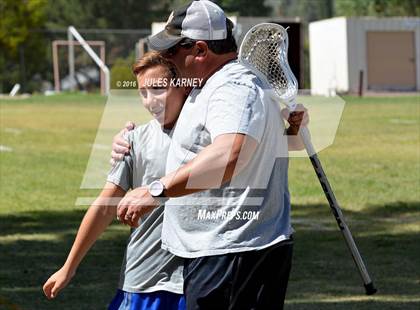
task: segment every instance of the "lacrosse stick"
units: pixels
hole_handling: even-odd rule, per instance
[[[293,112],[297,106],[295,100],[298,90],[298,83],[289,66],[287,57],[288,43],[288,35],[286,29],[277,24],[269,23],[263,23],[255,26],[247,32],[240,47],[239,54],[239,60],[259,77],[264,81],[268,82],[271,87],[282,102]],[[329,204],[332,212],[342,233],[363,281],[365,289],[367,295],[371,295],[376,293],[376,289],[371,279],[350,231],[345,221],[341,210],[314,148],[311,142],[309,132],[306,127],[302,127],[299,131],[309,157]]]

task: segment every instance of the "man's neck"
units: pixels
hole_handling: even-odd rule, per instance
[[[214,57],[215,61],[212,61],[210,66],[205,71],[203,82],[201,86],[203,86],[208,79],[216,72],[227,63],[237,58],[237,53],[235,52],[230,52],[232,53],[228,53],[221,55],[217,55],[217,57]]]

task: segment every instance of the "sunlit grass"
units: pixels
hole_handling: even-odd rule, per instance
[[[418,253],[420,249],[420,105],[417,97],[369,98],[363,99],[348,97],[336,139],[333,145],[319,154],[320,158],[371,274],[380,290],[374,297],[364,296],[362,283],[339,231],[308,159],[304,158],[292,158],[290,162],[290,190],[292,195],[295,236],[295,254],[287,298],[287,309],[420,309],[420,279]],[[78,273],[71,284],[55,302],[45,301],[40,288],[47,277],[63,263],[86,207],[75,205],[77,197],[93,197],[99,191],[80,189],[81,184],[105,106],[105,98],[97,95],[66,94],[61,96],[36,96],[28,99],[0,101],[0,145],[10,148],[0,153],[0,309],[14,305],[27,309],[103,309],[112,298],[116,288],[119,269],[128,232],[127,228],[115,223],[93,249],[81,266]]]

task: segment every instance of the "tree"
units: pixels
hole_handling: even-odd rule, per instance
[[[47,4],[46,0],[30,0],[23,1],[5,0],[1,0],[0,5],[1,18],[0,19],[0,48],[1,52],[0,59],[0,92],[7,91],[16,83],[21,82],[25,88],[25,82],[27,78],[27,73],[36,72],[40,67],[40,62],[38,60],[45,58],[45,51],[42,34],[33,30],[42,28],[46,20],[45,9]],[[31,61],[24,62],[24,59],[31,59]]]
[[[265,4],[266,0],[211,0],[220,6],[228,15],[232,14],[236,14],[242,16],[266,16],[271,14],[271,8]],[[171,10],[180,7],[192,1],[190,0],[170,0],[170,6]]]
[[[169,13],[170,0],[127,0],[123,1],[107,0],[95,0],[91,1],[71,0],[49,0],[48,17],[48,27],[53,28],[66,27],[71,24],[79,28],[92,28],[133,29],[150,28],[151,22],[160,20],[164,21]]]
[[[418,0],[335,0],[336,15],[341,16],[387,16],[385,17],[394,16],[420,16],[420,6]]]
[[[78,28],[121,29],[129,28],[134,29],[149,28],[153,21],[164,21],[169,14],[172,0],[126,0],[122,1],[108,0],[93,0],[89,1],[75,0],[0,0],[0,92],[7,91],[17,82],[21,82],[24,90],[29,91],[40,90],[40,85],[33,85],[34,80],[52,80],[51,41],[55,39],[66,39],[66,29],[70,24]],[[135,33],[130,40],[123,36],[108,35],[102,36],[93,34],[84,36],[88,39],[106,40],[107,48],[111,46],[116,47],[106,52],[109,60],[113,55],[123,56],[131,52],[138,37]]]
[[[270,15],[270,7],[265,5],[266,0],[216,0],[215,3],[222,7],[227,14],[237,14],[241,16],[265,16]]]
[[[313,21],[332,17],[334,13],[334,4],[333,0],[302,0],[298,1],[294,0],[275,0],[271,2],[275,10],[275,15],[280,16],[300,17],[303,22],[306,23]]]

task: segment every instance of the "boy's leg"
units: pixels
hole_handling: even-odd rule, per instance
[[[166,291],[159,291],[147,293],[133,293],[119,290],[117,294],[109,306],[108,310],[130,310],[137,309],[160,310],[185,310],[185,300],[183,295],[170,292]]]
[[[188,310],[227,309],[233,310],[242,309],[259,309],[263,310],[274,309],[282,309],[291,267],[292,250],[293,246],[292,241],[286,241],[263,250],[197,258],[185,260],[184,271],[184,289]]]
[[[108,310],[118,310],[124,299],[124,291],[118,289],[116,294],[111,302],[108,307]]]

